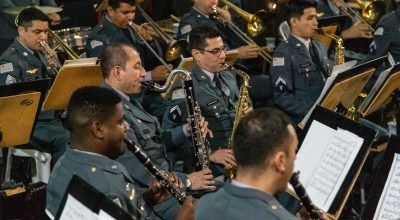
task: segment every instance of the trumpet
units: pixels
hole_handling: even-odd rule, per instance
[[[240,30],[240,28],[236,26],[233,22],[229,21],[228,21],[221,15],[217,12],[217,8],[215,5],[214,12],[214,13],[210,15],[211,18],[223,24],[227,24],[228,28],[233,31],[234,34],[236,35],[247,44],[251,44],[255,45],[258,49],[259,50],[259,54],[263,59],[269,63],[272,61],[272,56],[269,54],[255,42],[252,38],[248,36]],[[260,29],[259,26],[253,26],[257,29]]]

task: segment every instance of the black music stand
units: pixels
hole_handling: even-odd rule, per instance
[[[399,187],[398,181],[400,173],[398,172],[399,166],[394,166],[396,162],[395,158],[400,152],[400,137],[391,134],[384,156],[378,169],[374,176],[372,186],[365,209],[363,213],[362,218],[364,220],[375,219],[381,219],[380,217],[384,214],[389,214],[387,219],[400,219],[400,214],[397,210],[400,205],[398,197],[400,196]],[[386,208],[395,208],[396,212],[385,212],[382,205],[386,205]],[[397,215],[393,214],[397,212]]]
[[[391,68],[388,73],[382,72],[368,95],[360,106],[358,110],[364,117],[376,111],[382,107],[390,97],[392,93],[396,90],[400,89],[400,62]]]
[[[328,210],[324,210],[329,214],[330,219],[338,219],[342,212],[346,202],[355,183],[369,152],[372,143],[377,133],[374,129],[372,129],[332,111],[326,109],[319,106],[317,106],[312,113],[310,118],[304,128],[305,136],[299,140],[301,148],[305,139],[306,139],[310,128],[313,122],[316,121],[323,124],[323,125],[336,130],[342,129],[347,131],[362,138],[363,140],[361,147],[353,161],[340,186],[340,189],[335,196],[333,201]],[[298,155],[296,161],[296,162],[301,160]],[[300,180],[301,178],[301,171],[300,173]],[[312,201],[313,199],[310,195]]]
[[[116,219],[121,220],[130,220],[134,219],[130,214],[121,208],[102,193],[100,192],[80,177],[76,175],[73,175],[71,180],[68,185],[68,186],[58,210],[56,214],[55,219],[59,219],[68,212],[73,212],[77,210],[68,210],[64,207],[68,201],[68,197],[71,196],[74,198],[87,208],[91,210],[94,214],[99,214],[101,210],[108,214],[110,216]],[[75,218],[74,218],[74,220],[80,220]]]

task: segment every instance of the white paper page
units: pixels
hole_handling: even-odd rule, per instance
[[[306,139],[310,139],[303,143],[297,156],[295,166],[295,170],[300,170],[300,180],[305,187],[308,194],[315,205],[325,211],[328,211],[341,186],[363,143],[363,139],[352,133],[341,129],[335,130],[314,120],[312,124],[313,129],[308,131]]]
[[[385,220],[400,219],[400,161],[400,154],[395,153],[392,163],[391,169],[390,170],[382,193],[373,219],[376,220]]]
[[[100,210],[98,216],[98,220],[115,220],[115,218],[114,218],[108,214],[108,213],[101,209]]]
[[[325,83],[324,87],[319,97],[303,119],[300,123],[300,127],[304,127],[307,122],[310,116],[316,105],[320,104],[320,103],[322,99],[323,98],[333,82],[339,74],[355,66],[357,62],[356,60],[353,60],[340,65],[335,65],[332,70],[331,74],[327,79]]]
[[[60,220],[93,220],[97,219],[97,215],[69,194],[68,195],[67,200],[61,215]]]

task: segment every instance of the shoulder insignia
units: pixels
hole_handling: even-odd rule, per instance
[[[96,48],[96,47],[104,45],[103,44],[103,42],[96,40],[92,40],[90,43],[92,49]]]
[[[7,63],[0,65],[0,73],[5,73],[14,71],[13,66],[14,65],[10,62],[11,63]]]
[[[279,89],[280,91],[284,91],[287,87],[287,81],[281,77],[278,77],[278,78],[275,83],[275,87]]]
[[[189,33],[192,29],[190,24],[186,24],[188,25],[183,26],[180,31],[181,31],[181,34],[185,34]]]
[[[380,27],[377,29],[376,30],[374,33],[375,36],[383,35],[384,31],[384,28],[382,27]]]
[[[285,64],[285,58],[283,57],[274,57],[273,60],[273,66],[284,66]]]
[[[11,75],[7,75],[6,79],[5,80],[5,84],[8,85],[12,84],[17,82],[16,78]]]
[[[122,207],[122,205],[119,199],[120,198],[116,198],[112,200],[112,201],[120,207]]]
[[[182,112],[179,106],[180,105],[176,105],[174,106],[170,109],[170,111],[168,117],[169,120],[175,122],[181,122],[182,120]]]
[[[174,91],[173,90],[172,98],[170,99],[174,100],[179,99],[184,99],[185,97],[185,93],[183,87],[182,89],[178,89]]]
[[[368,51],[369,49],[369,54],[375,54],[376,50],[376,45],[374,40],[370,45]]]

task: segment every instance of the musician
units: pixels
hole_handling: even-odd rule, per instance
[[[247,45],[243,46],[244,42],[240,42],[236,35],[231,32],[227,27],[222,24],[217,22],[210,19],[210,15],[213,14],[218,4],[218,0],[194,0],[194,4],[190,11],[181,17],[180,21],[177,36],[178,39],[185,39],[189,41],[187,38],[190,32],[195,28],[199,26],[207,25],[218,29],[221,33],[222,38],[224,42],[231,47],[228,49],[238,49],[238,58],[242,59],[246,59],[255,58],[258,56],[258,48],[253,45]],[[224,19],[228,22],[232,22],[231,15],[227,9],[223,9],[217,8],[217,12],[222,15]]]
[[[5,9],[10,8],[18,8],[31,6],[32,3],[39,6],[46,6],[57,7],[55,0],[2,0],[0,3],[0,54],[2,54],[12,43],[14,39],[17,35],[17,30],[15,26],[15,15],[8,14],[4,12]],[[61,20],[59,15],[56,13],[49,13],[48,16],[50,20],[52,25],[56,25],[60,23]]]
[[[123,139],[126,138],[126,132],[129,128],[128,124],[123,120],[124,113],[122,101],[118,94],[108,89],[96,87],[83,87],[74,92],[69,102],[67,118],[68,128],[71,132],[71,143],[64,155],[57,163],[51,174],[47,188],[46,203],[47,213],[54,217],[60,208],[60,204],[67,188],[69,182],[73,175],[77,175],[83,179],[105,195],[116,204],[139,219],[160,219],[147,206],[157,205],[165,200],[169,195],[157,184],[152,184],[149,190],[145,193],[139,189],[123,165],[114,160],[124,152],[124,144]],[[190,198],[183,205],[182,212],[187,211],[186,209],[194,210]],[[181,218],[180,214],[174,219],[184,219],[188,216]],[[175,180],[179,186],[179,182],[175,177]]]
[[[109,0],[108,3],[107,12],[100,23],[93,28],[87,40],[86,47],[86,52],[88,57],[96,57],[100,58],[100,56],[104,46],[113,42],[120,42],[124,41],[133,45],[140,51],[141,57],[142,59],[147,61],[148,65],[145,69],[152,69],[150,73],[148,74],[147,79],[157,81],[163,81],[168,77],[169,71],[166,66],[160,65],[158,61],[154,62],[150,62],[149,58],[153,58],[154,56],[144,44],[140,42],[128,28],[128,22],[134,19],[136,11],[135,0]],[[142,36],[147,40],[152,41],[152,37],[139,26],[138,27],[141,31]],[[155,62],[158,65],[154,65]]]
[[[103,61],[101,67],[106,81],[100,86],[117,91],[122,100],[125,120],[131,129],[127,133],[127,137],[139,145],[147,154],[152,160],[156,164],[162,169],[167,170],[173,169],[168,162],[165,153],[166,146],[178,145],[186,141],[190,134],[188,130],[188,125],[178,127],[174,129],[166,130],[162,130],[156,118],[144,110],[139,102],[130,96],[140,93],[141,89],[141,84],[144,80],[146,73],[143,69],[142,65],[138,52],[130,46],[125,44],[110,44],[105,47],[101,57]],[[187,175],[180,173],[177,174],[188,190],[199,190],[204,189],[211,190],[215,189],[213,178],[209,169],[193,173]],[[143,187],[148,187],[149,181],[149,173],[138,161],[136,157],[130,151],[126,150],[117,160],[127,167],[130,175]],[[172,208],[168,206],[165,210],[167,215],[176,214],[176,204],[171,204]],[[200,122],[203,132],[208,132],[206,121]]]
[[[294,163],[298,141],[294,128],[289,117],[278,109],[257,109],[243,117],[236,128],[233,143],[233,150],[237,165],[237,177],[230,183],[226,183],[223,188],[215,193],[205,195],[200,200],[196,208],[195,217],[196,220],[243,219],[253,220],[266,219],[279,219],[284,220],[297,219],[290,213],[274,198],[274,195],[286,189],[293,172]]]
[[[227,166],[236,165],[235,160],[231,149],[226,149],[228,140],[232,132],[233,123],[235,116],[235,107],[239,97],[239,91],[235,76],[232,72],[224,70],[225,56],[225,47],[219,31],[213,27],[205,25],[194,28],[190,33],[189,40],[189,48],[193,57],[194,61],[192,72],[193,87],[196,99],[201,109],[202,114],[209,123],[208,125],[213,133],[213,138],[209,139],[211,150],[210,158],[211,162],[210,166],[215,177],[221,175],[223,170],[221,165]],[[177,87],[173,93],[172,97],[168,102],[168,109],[165,113],[163,122],[162,124],[164,128],[171,128],[185,123],[186,113],[186,106],[184,92],[182,88]],[[169,149],[172,151],[177,149]]]
[[[28,8],[21,11],[18,21],[18,36],[10,46],[0,57],[0,85],[22,82],[54,77],[56,72],[49,64],[54,61],[47,59],[40,42],[47,42],[48,34],[48,17],[42,12],[35,8]],[[41,150],[52,153],[52,165],[60,157],[65,150],[65,146],[68,141],[68,133],[63,127],[60,118],[56,116],[54,111],[45,111],[40,113],[38,123],[37,121],[33,136],[30,141],[30,144]]]
[[[376,26],[376,30],[374,34],[374,38],[372,43],[370,44],[369,49],[367,60],[369,60],[383,56],[387,55],[389,51],[393,58],[395,63],[400,62],[400,9],[399,7],[394,11],[390,12],[382,17]]]
[[[316,11],[316,2],[313,0],[293,0],[288,2],[287,11],[287,21],[290,26],[291,34],[289,35],[288,42],[281,42],[275,51],[272,64],[270,68],[270,73],[272,78],[274,101],[277,107],[288,114],[296,124],[305,116],[317,99],[321,92],[324,85],[324,81],[329,74],[329,63],[327,57],[326,50],[321,43],[312,40],[311,37],[317,28]]]

